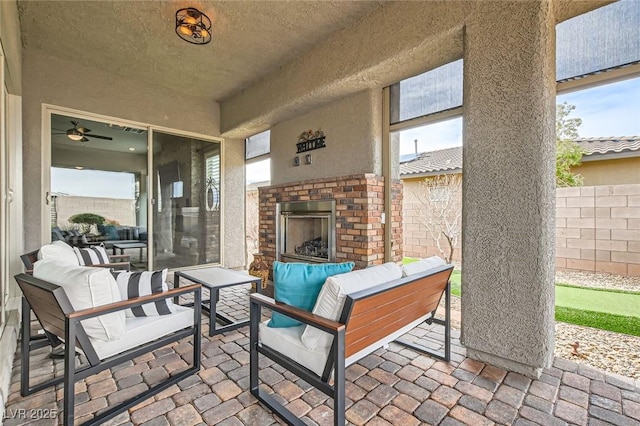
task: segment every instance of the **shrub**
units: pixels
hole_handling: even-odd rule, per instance
[[[95,227],[104,223],[106,218],[97,214],[89,213],[81,213],[72,216],[69,218],[69,222],[77,224],[81,227],[81,232],[86,233],[90,232],[93,225],[95,229]]]

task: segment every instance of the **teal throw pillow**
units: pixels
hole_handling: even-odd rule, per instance
[[[286,263],[275,261],[273,265],[273,271],[275,300],[311,312],[315,304],[322,286],[327,278],[334,275],[350,272],[354,266],[354,262],[313,264],[301,263]],[[274,311],[268,326],[272,328],[281,328],[297,326],[303,323]]]

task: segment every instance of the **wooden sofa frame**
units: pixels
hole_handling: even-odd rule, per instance
[[[100,372],[192,335],[194,348],[192,366],[151,387],[147,390],[110,408],[83,424],[92,425],[101,424],[189,376],[198,372],[201,364],[201,288],[199,284],[187,286],[152,295],[139,297],[78,311],[74,311],[63,288],[59,286],[26,274],[18,274],[15,278],[23,293],[22,302],[21,382],[21,395],[26,396],[63,382],[64,399],[63,408],[63,425],[74,425],[75,382]],[[161,300],[180,296],[188,293],[194,293],[194,325],[164,336],[103,360],[99,358],[80,321],[91,318]],[[64,375],[30,387],[30,350],[45,346],[48,342],[31,337],[31,310],[47,334],[68,342],[75,341],[77,345],[65,345],[64,358]],[[76,351],[74,346],[80,348],[89,362],[76,367]]]
[[[373,345],[383,345],[387,337],[431,313],[426,322],[444,325],[444,353],[438,353],[411,342],[399,341],[403,345],[446,361],[450,360],[450,277],[453,265],[444,265],[433,269],[385,283],[347,296],[339,321],[333,321],[274,300],[259,294],[252,294],[250,300],[250,392],[290,425],[305,425],[302,421],[289,411],[278,401],[259,387],[258,372],[258,353],[263,354],[334,399],[334,425],[345,425],[345,359]],[[333,342],[321,377],[285,355],[259,343],[258,335],[262,306],[334,335]],[[434,314],[444,293],[445,299],[445,320],[436,319]],[[334,374],[333,387],[330,383],[332,369]]]

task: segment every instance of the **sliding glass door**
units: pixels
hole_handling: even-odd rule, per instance
[[[153,147],[151,180],[152,184],[153,228],[153,248],[149,248],[149,255],[153,257],[154,268],[180,268],[212,263],[220,263],[221,254],[220,239],[220,199],[221,143],[198,139],[156,131],[152,132]]]
[[[51,111],[51,190],[49,195],[51,239],[64,241],[79,248],[103,245],[110,255],[127,255],[133,270],[143,270],[167,268],[181,268],[220,262],[221,256],[220,238],[221,234],[220,206],[221,142],[204,140],[157,130],[143,125],[121,125],[93,116]]]

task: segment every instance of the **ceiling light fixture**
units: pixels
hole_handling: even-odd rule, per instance
[[[206,44],[210,42],[212,38],[211,29],[211,21],[208,16],[196,9],[191,7],[181,9],[176,12],[176,26],[175,30],[177,35],[182,39],[193,44]]]
[[[75,129],[71,129],[67,130],[67,137],[72,140],[77,141],[79,141],[83,139],[83,134],[76,129],[74,128]]]
[[[135,148],[133,147],[129,147],[128,150],[131,151],[135,151]]]

